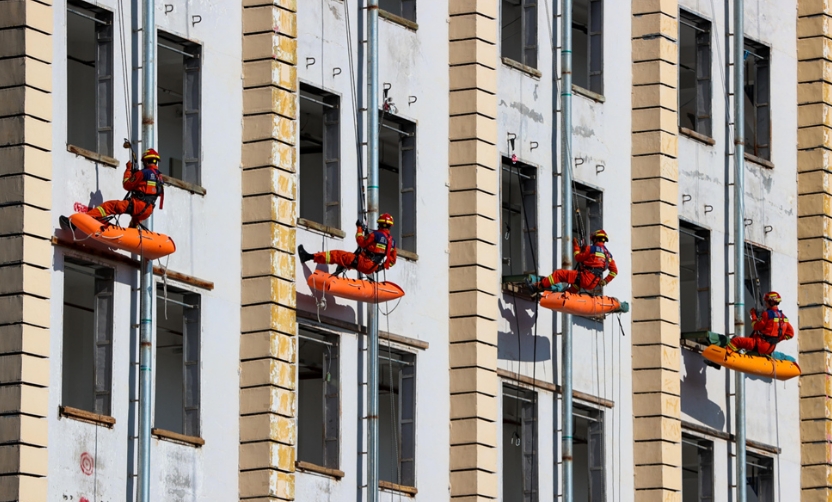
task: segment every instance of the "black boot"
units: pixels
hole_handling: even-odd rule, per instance
[[[67,230],[74,230],[74,226],[70,221],[68,217],[64,216],[60,216],[59,219],[59,223],[61,227]]]
[[[335,270],[333,274],[335,276],[339,276],[345,272],[345,267],[338,265]]]
[[[300,259],[302,263],[308,262],[314,258],[313,254],[306,251],[303,247],[303,245],[299,245],[298,248],[298,254]]]

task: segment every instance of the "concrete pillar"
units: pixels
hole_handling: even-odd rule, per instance
[[[828,117],[832,108],[832,58],[827,49],[832,41],[832,3],[815,0],[799,0],[798,5],[798,218],[798,278],[800,286],[799,307],[799,361],[803,372],[800,378],[801,470],[802,501],[832,500],[832,368],[832,274],[832,250],[829,227],[832,222],[832,168],[832,124]]]
[[[295,269],[297,134],[298,105],[296,0],[243,0],[243,47],[242,250],[242,282],[240,432],[239,499],[274,500],[294,500],[294,477],[296,453],[296,357],[297,339]]]
[[[499,380],[497,376],[497,333],[499,277],[499,224],[496,218],[499,201],[500,158],[497,148],[496,89],[498,57],[497,48],[499,4],[492,0],[449,0],[450,69],[450,192],[449,196],[450,216],[450,376],[451,403],[450,496],[455,501],[498,500],[497,448],[499,432],[497,421]]]
[[[632,109],[632,149],[633,335],[633,388],[635,501],[681,501],[680,336],[679,313],[679,252],[678,245],[677,74],[678,2],[674,0],[633,0],[632,41],[633,73]]]

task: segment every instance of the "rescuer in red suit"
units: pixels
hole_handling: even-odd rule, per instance
[[[793,338],[794,330],[788,319],[778,306],[781,301],[780,295],[773,291],[766,294],[764,298],[767,308],[759,317],[755,308],[750,310],[750,315],[753,322],[753,332],[751,337],[733,337],[727,347],[730,350],[735,351],[742,349],[755,352],[761,355],[769,355],[774,352],[777,344],[781,341]]]
[[[570,292],[576,292],[580,290],[592,290],[599,286],[608,284],[616,277],[618,270],[612,255],[604,244],[608,241],[608,234],[603,230],[598,230],[592,234],[592,245],[586,246],[582,249],[578,246],[577,240],[573,240],[574,259],[578,267],[574,270],[560,269],[556,270],[550,275],[537,282],[527,281],[529,288],[534,292],[539,292],[547,290],[562,290],[568,287]],[[567,286],[558,286],[565,283]],[[603,274],[608,271],[607,276]]]
[[[339,274],[346,269],[355,269],[366,275],[373,274],[381,268],[386,270],[395,265],[397,257],[396,243],[390,233],[390,229],[393,225],[393,217],[388,213],[384,213],[377,220],[379,229],[370,232],[361,220],[357,221],[356,241],[359,246],[355,253],[341,250],[312,253],[307,252],[301,244],[298,248],[298,253],[302,263],[312,260],[319,264],[337,264],[335,275]]]

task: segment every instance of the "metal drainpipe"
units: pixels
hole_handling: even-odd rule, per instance
[[[734,58],[734,164],[735,168],[734,185],[734,330],[735,336],[744,336],[744,321],[745,257],[744,253],[745,241],[744,206],[744,92],[744,23],[743,0],[734,0]],[[745,378],[742,372],[736,371],[735,375],[736,465],[737,502],[746,502],[746,417]]]
[[[378,165],[379,148],[378,75],[378,0],[369,0],[367,8],[368,38],[368,96],[367,100],[368,120],[368,171],[367,194],[367,214],[368,224],[371,229],[376,229],[379,212]],[[367,303],[368,338],[368,424],[368,493],[367,502],[378,502],[379,491],[378,444],[379,435],[378,431],[379,421],[378,358],[379,345],[378,336],[378,319],[376,315],[376,303]]]
[[[152,406],[152,378],[153,334],[152,330],[154,286],[152,260],[143,260],[141,266],[140,293],[140,383],[139,408],[139,473],[138,502],[150,502],[150,473]],[[156,93],[156,55],[157,51],[154,4],[153,0],[143,0],[143,25],[142,33],[143,41],[142,130],[142,150],[155,147]],[[153,216],[144,221],[148,229],[153,229]]]
[[[565,269],[572,269],[572,252],[570,244],[573,232],[572,217],[572,175],[571,171],[572,143],[572,32],[572,0],[563,0],[561,68],[562,80],[561,97],[562,119],[562,144],[561,158],[562,180],[562,221],[561,266]],[[573,502],[573,415],[572,395],[573,391],[572,372],[572,325],[571,314],[562,314],[562,379],[563,385],[562,422],[562,450],[563,502]]]

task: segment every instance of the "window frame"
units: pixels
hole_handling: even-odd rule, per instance
[[[70,0],[66,6],[66,16],[75,15],[89,19],[94,22],[95,50],[95,59],[94,63],[95,73],[94,109],[95,148],[91,153],[106,157],[103,161],[110,164],[114,156],[114,78],[115,56],[114,25],[115,17],[113,12],[100,6],[77,0]],[[87,153],[86,145],[74,144],[69,137],[69,130],[73,124],[69,107],[74,101],[67,99],[67,129],[66,133],[67,143]],[[68,43],[70,31],[67,22],[67,76],[70,58]],[[86,13],[72,9],[83,9]]]
[[[694,238],[695,267],[694,272],[696,276],[696,300],[695,327],[693,331],[687,331],[681,329],[682,334],[708,331],[712,330],[711,309],[711,292],[712,288],[711,279],[711,243],[710,230],[685,221],[680,219],[679,226],[679,234],[684,233]],[[681,284],[682,263],[680,258],[679,266],[680,288]],[[680,297],[679,308],[684,308]],[[681,258],[681,234],[680,236],[680,256]],[[680,314],[680,329],[682,323]]]
[[[392,232],[399,252],[404,251],[404,257],[408,258],[417,256],[418,242],[418,204],[417,191],[418,187],[417,152],[417,123],[379,109],[379,127],[394,131],[398,134],[398,160],[399,164],[398,181],[398,221],[395,221]],[[379,164],[379,169],[387,169],[386,165]],[[386,212],[385,208],[381,207],[380,212]],[[409,210],[405,210],[407,206],[411,206]]]
[[[573,17],[572,30],[586,31],[587,37],[587,60],[586,64],[587,72],[586,78],[587,88],[573,82],[573,86],[589,91],[602,97],[604,93],[604,8],[603,0],[577,0],[587,2],[587,22],[585,26],[576,22]],[[573,71],[575,66],[573,63]]]
[[[341,130],[340,117],[341,113],[340,96],[302,82],[300,86],[299,101],[299,118],[302,114],[302,105],[304,101],[314,102],[322,107],[321,123],[322,133],[322,156],[321,175],[323,187],[322,209],[323,221],[318,221],[305,215],[299,213],[299,217],[325,226],[334,229],[341,230],[341,166],[342,162],[341,147]],[[298,193],[301,193],[303,171],[299,157]]]
[[[580,212],[580,223],[583,224],[585,232],[585,239],[589,241],[593,232],[604,228],[603,221],[604,194],[603,190],[576,181],[573,186],[573,194],[574,206],[578,211],[585,208],[585,214]],[[573,238],[581,239],[579,225],[573,225]],[[586,246],[592,242],[585,242]],[[582,204],[582,200],[587,202]]]
[[[503,9],[505,2],[511,0],[501,0],[500,5],[500,53],[501,57],[518,63],[526,67],[537,70],[539,55],[538,26],[538,0],[515,0],[519,3],[520,13],[520,61],[504,53],[505,40],[502,34],[504,28],[503,19]]]
[[[705,439],[685,433],[682,433],[682,448],[686,445],[690,447],[697,448],[697,476],[698,480],[697,485],[698,502],[713,502],[715,498],[714,483],[714,441]],[[683,463],[682,467],[684,476],[685,467]],[[684,482],[682,492],[684,493]]]
[[[520,437],[518,440],[522,450],[522,458],[523,502],[537,502],[539,498],[539,480],[540,476],[539,467],[539,431],[537,427],[538,413],[538,399],[537,391],[525,388],[506,381],[501,381],[501,424],[504,429],[508,424],[505,411],[505,398],[517,400],[518,404],[520,424],[518,428]],[[503,471],[500,477],[505,481],[505,449],[503,459]],[[506,498],[505,484],[501,495]],[[507,445],[503,444],[503,449],[507,448]]]
[[[710,21],[684,9],[680,9],[679,34],[679,88],[681,92],[681,74],[682,70],[681,57],[682,38],[684,25],[695,31],[694,50],[695,54],[693,71],[695,75],[694,97],[695,105],[695,114],[691,130],[696,133],[709,138],[713,137],[712,118],[713,120],[712,63],[711,40],[712,33]],[[682,96],[679,91],[677,105],[680,112],[680,127],[687,128],[681,125]]]
[[[399,2],[400,7],[396,13],[385,6],[379,6],[380,11],[387,13],[395,17],[411,23],[417,23],[417,17],[416,0],[394,0]]]
[[[773,290],[772,283],[772,252],[768,249],[746,241],[745,246],[745,265],[746,269],[745,290],[745,303],[748,308],[751,306],[758,309],[765,309],[765,304],[762,298],[767,292]],[[753,323],[747,321],[744,325],[745,329],[745,336],[750,336],[753,332]],[[752,270],[752,259],[756,262],[757,266]],[[757,289],[757,296],[754,295],[754,289]],[[756,273],[759,277],[751,277]]]
[[[75,403],[70,403],[65,393],[66,387],[62,386],[61,400],[63,405],[102,416],[108,417],[112,415],[112,389],[115,280],[116,270],[112,267],[64,255],[64,292],[63,309],[67,308],[67,268],[74,269],[76,273],[94,276],[93,293],[93,331],[92,335],[93,357],[92,397],[93,409],[85,409]],[[66,345],[66,318],[64,313],[62,340]],[[66,365],[62,365],[62,381],[66,380],[67,375],[63,373]],[[66,353],[63,349],[62,360]],[[68,305],[79,309],[76,305]],[[103,272],[103,276],[98,275]]]
[[[757,488],[767,495],[756,494],[758,501],[763,502],[774,502],[775,498],[774,494],[775,486],[774,472],[775,462],[780,459],[778,458],[748,452],[746,459],[746,470],[747,474],[746,487],[746,491],[753,490],[751,481],[757,481],[758,485]],[[754,473],[760,469],[765,469],[769,472],[767,476],[760,476]],[[762,464],[770,464],[768,466]]]
[[[535,265],[539,258],[538,205],[537,167],[504,157],[501,162],[500,199],[500,231],[501,245],[500,252],[503,273],[507,264],[509,273],[502,276],[524,275],[537,273]],[[520,245],[522,259],[520,272],[515,273],[514,264],[510,262],[513,256],[506,256],[504,251],[505,241],[509,241],[511,236],[511,224],[506,222],[505,211],[515,212],[513,201],[506,201],[504,197],[505,187],[504,175],[508,172],[509,184],[514,176],[518,176],[520,193],[522,200],[519,204],[522,235]]]
[[[772,140],[771,121],[771,47],[745,38],[745,64],[744,83],[745,97],[750,101],[751,107],[746,103],[744,119],[747,125],[750,113],[753,125],[753,136],[746,125],[745,142],[746,153],[766,161],[771,161],[771,144]],[[753,96],[748,97],[749,89],[753,80]],[[761,141],[760,130],[765,130],[765,142]],[[748,59],[753,57],[753,62]]]
[[[573,407],[573,433],[577,436],[577,420],[579,419],[587,421],[587,477],[588,483],[587,490],[589,502],[602,502],[606,500],[606,448],[605,411],[602,409],[576,403]]]

